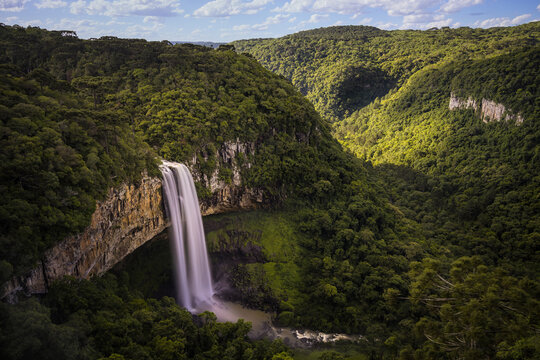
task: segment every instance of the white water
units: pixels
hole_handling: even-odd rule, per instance
[[[187,309],[191,312],[196,312],[208,310],[212,304],[213,288],[204,232],[196,190],[190,171],[185,165],[171,162],[164,161],[160,167],[163,177],[163,186],[165,197],[167,213],[171,223],[169,231],[175,269],[175,282],[177,294],[177,300]]]

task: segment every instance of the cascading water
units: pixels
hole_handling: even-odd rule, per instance
[[[182,305],[191,312],[205,310],[212,305],[213,288],[202,220],[195,186],[189,169],[183,164],[164,161],[160,167],[163,177],[163,186],[168,216],[171,222],[171,226],[169,230],[175,270],[175,278],[177,294],[177,298]]]

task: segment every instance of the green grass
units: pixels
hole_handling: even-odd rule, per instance
[[[219,234],[229,230],[240,230],[255,234],[260,233],[260,238],[256,236],[249,237],[258,245],[262,246],[264,255],[268,261],[279,262],[289,262],[297,256],[298,252],[298,239],[300,235],[294,230],[294,224],[290,219],[292,214],[285,212],[273,212],[258,210],[260,211],[240,212],[229,214],[211,216],[204,218],[205,228],[214,229],[209,231],[205,234],[210,248],[217,240]]]
[[[295,226],[292,213],[284,211],[279,212],[258,210],[259,211],[243,212],[205,217],[205,228],[211,229],[206,235],[209,249],[215,249],[219,237],[226,238],[225,233],[230,230],[242,231],[251,234],[247,241],[260,246],[267,262],[263,266],[270,285],[274,293],[287,300],[293,306],[299,303],[301,295],[297,289],[301,279],[296,261],[299,254],[299,244],[301,236],[298,232],[294,230]],[[252,264],[247,268],[257,266],[257,264]]]

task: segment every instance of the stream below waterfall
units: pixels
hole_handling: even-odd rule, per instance
[[[280,339],[287,345],[296,348],[308,348],[317,344],[324,344],[335,343],[339,341],[344,341],[356,343],[362,340],[364,336],[335,333],[326,333],[305,329],[296,329],[284,327],[277,327],[272,324],[271,314],[260,310],[248,309],[237,303],[225,301],[214,297],[214,304],[208,311],[214,312],[218,320],[222,322],[228,321],[235,322],[241,319],[251,322],[252,328],[249,334],[250,338],[255,339],[262,339],[264,338],[273,340]]]

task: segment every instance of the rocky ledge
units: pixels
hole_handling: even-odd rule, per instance
[[[228,141],[224,142],[214,155],[220,165],[216,167],[211,176],[200,173],[198,169],[197,157],[194,157],[190,165],[191,170],[195,180],[210,190],[211,196],[200,201],[201,212],[203,216],[208,215],[226,212],[259,208],[264,204],[264,194],[262,190],[258,189],[251,189],[243,186],[241,171],[241,167],[238,165],[237,158],[241,156],[246,160],[242,167],[249,169],[252,165],[247,159],[255,154],[256,146],[254,142],[243,142],[238,139],[235,141]],[[229,168],[232,174],[230,178],[226,180],[219,176],[222,166]]]

